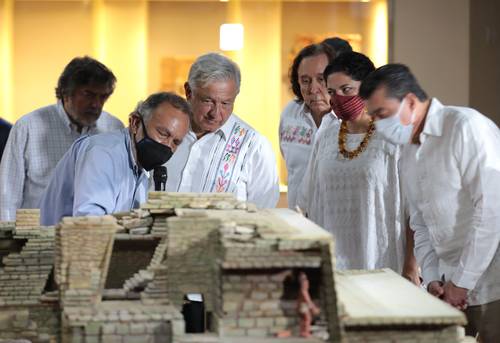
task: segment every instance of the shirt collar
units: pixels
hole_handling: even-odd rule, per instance
[[[314,118],[313,120],[312,114],[309,109],[306,105],[305,102],[302,102],[301,107],[301,112],[307,119],[311,121],[311,123],[315,125]],[[338,120],[338,118],[332,109],[331,111],[323,115],[320,125],[321,127],[321,124],[326,117],[329,116],[333,119]]]
[[[426,135],[437,136],[441,136],[443,131],[443,126],[444,124],[442,111],[444,107],[437,98],[432,98],[425,120],[424,127],[422,133]]]
[[[208,135],[212,134],[216,134],[220,135],[225,141],[230,136],[233,126],[236,120],[235,116],[236,115],[232,114],[230,116],[224,124],[219,128],[213,132],[206,134]],[[197,141],[196,134],[192,131],[192,127],[189,134]]]
[[[216,129],[216,133],[222,134],[222,139],[223,137],[226,141],[230,135],[234,124],[236,120],[234,114],[231,114],[227,121],[217,130]]]
[[[69,117],[64,108],[63,104],[61,100],[60,99],[57,103],[56,108],[57,106],[57,112],[59,116],[63,122],[65,127],[69,128],[69,132],[78,132],[77,127],[77,125],[72,122]],[[97,120],[95,123],[89,126],[83,126],[81,134],[86,134],[92,132],[97,126]]]
[[[69,129],[70,132],[73,131],[73,126],[67,114],[64,109],[62,102],[59,100],[57,103],[56,107],[57,109],[57,113],[62,121],[63,121],[65,127]]]
[[[310,110],[306,104],[304,103],[306,102],[302,102],[300,111],[303,116],[313,124],[314,124],[314,120],[312,116],[312,114]]]

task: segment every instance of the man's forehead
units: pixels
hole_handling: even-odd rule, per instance
[[[105,84],[91,83],[92,84],[81,85],[77,86],[76,89],[78,91],[89,91],[95,93],[104,93],[102,94],[110,93],[113,91],[113,87],[109,84]]]
[[[371,99],[378,100],[384,100],[388,97],[386,95],[387,91],[385,86],[383,85],[379,85],[374,91],[369,98],[369,100],[373,100]]]
[[[175,139],[182,139],[189,127],[189,117],[185,113],[168,103],[165,103],[158,106],[153,112],[151,119],[152,124],[161,128],[168,131]],[[181,129],[185,126],[185,130]]]
[[[152,114],[151,119],[157,121],[161,122],[162,121],[166,121],[170,122],[174,118],[182,120],[190,121],[188,115],[178,108],[174,106],[168,102],[163,102],[157,106],[152,110]]]
[[[232,93],[237,93],[236,82],[232,79],[213,79],[215,80],[210,80],[201,85],[198,85],[195,90],[197,93],[209,95],[213,94]]]
[[[388,112],[389,111],[393,111],[395,107],[399,106],[399,101],[398,99],[388,95],[387,91],[385,86],[381,85],[376,89],[366,101],[367,108],[369,115],[380,115]]]
[[[381,85],[376,89],[368,99],[368,103],[375,104],[382,106],[388,105],[391,106],[391,105],[399,103],[398,99],[394,97],[389,95],[385,86]]]

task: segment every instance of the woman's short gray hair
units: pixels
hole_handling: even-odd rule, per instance
[[[190,69],[188,78],[188,82],[191,89],[194,89],[198,87],[203,87],[212,81],[223,81],[233,79],[236,84],[238,92],[240,91],[241,75],[240,70],[237,64],[228,58],[218,53],[209,53],[199,57],[193,64]]]

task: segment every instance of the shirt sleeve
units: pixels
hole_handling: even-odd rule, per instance
[[[110,130],[112,131],[116,130],[120,130],[124,128],[124,123],[123,125],[122,121],[115,117],[110,115],[113,120],[110,126]]]
[[[429,231],[423,220],[422,213],[413,206],[409,200],[404,201],[408,204],[408,210],[410,214],[410,218],[409,223],[410,227],[414,232],[414,253],[422,272],[422,276],[426,285],[433,281],[440,281],[441,279],[439,272],[439,264],[437,255],[431,243]]]
[[[270,144],[265,137],[259,136],[255,142],[256,146],[250,157],[250,163],[246,163],[246,166],[251,168],[247,185],[247,200],[254,203],[261,208],[275,208],[278,202],[280,194],[276,159],[274,153]]]
[[[310,196],[314,193],[314,185],[316,184],[317,174],[317,158],[319,146],[319,142],[321,135],[318,135],[315,140],[311,154],[309,158],[308,164],[302,181],[298,188],[297,200],[296,203],[299,208],[306,214],[308,214],[311,202]]]
[[[472,225],[463,249],[458,266],[452,275],[451,280],[455,285],[468,289],[474,289],[477,282],[491,262],[500,243],[500,153],[500,131],[493,123],[484,118],[467,118],[456,134],[456,139],[453,147],[462,177],[462,185],[470,195],[473,207]]]
[[[410,179],[406,177],[407,173],[403,172],[409,167],[405,167],[405,162],[404,155],[411,153],[403,149],[401,152],[402,156],[398,161],[398,171],[400,179],[400,188],[402,208],[402,212],[403,219],[414,233],[413,237],[414,243],[414,254],[418,264],[420,266],[425,285],[433,281],[441,280],[439,273],[439,260],[431,242],[429,230],[425,223],[422,213],[408,195],[410,194]]]
[[[16,216],[16,210],[22,206],[26,171],[26,165],[24,157],[28,138],[28,129],[24,121],[18,121],[12,128],[4,151],[0,165],[0,221],[14,221]]]
[[[282,132],[284,125],[285,117],[288,106],[283,110],[283,111],[280,116],[279,128],[278,131],[279,143],[281,155],[285,158],[285,156],[283,152],[282,137]]]
[[[113,213],[118,195],[119,183],[121,179],[118,173],[118,169],[114,162],[113,156],[108,152],[103,150],[98,147],[91,147],[77,158],[75,170],[73,216],[98,216]]]

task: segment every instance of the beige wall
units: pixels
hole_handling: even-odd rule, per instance
[[[324,35],[328,36],[334,34],[363,34],[361,48],[361,52],[369,55],[369,43],[367,39],[370,23],[369,18],[371,3],[360,3],[338,2],[333,3],[323,2],[285,2],[282,6],[283,10],[282,21],[282,52],[283,78],[287,80],[287,76],[291,63],[289,55],[297,36],[302,35]],[[288,83],[283,84],[282,95],[282,104],[283,106],[293,98],[290,85]]]
[[[36,108],[56,102],[54,90],[59,76],[64,67],[72,57],[87,54],[91,51],[92,43],[89,28],[91,24],[91,7],[80,2],[14,1],[13,40],[13,82],[15,86],[13,92],[13,107],[14,119]]]
[[[147,26],[148,16],[147,5],[146,1],[108,0],[104,1],[100,0],[94,3],[93,38],[93,51],[96,58],[111,68],[117,79],[115,91],[106,104],[105,108],[124,122],[128,124],[128,117],[139,101],[145,98],[147,94],[147,61],[148,47]]]
[[[13,45],[13,39],[12,35],[13,25],[13,0],[0,0],[0,117],[10,121],[14,120],[12,113],[13,102],[12,95],[13,73],[12,75]]]
[[[280,104],[281,68],[280,60],[281,54],[281,4],[277,2],[244,2],[241,6],[241,21],[245,28],[244,49],[234,57],[240,66],[242,74],[241,92],[235,106],[235,112],[262,134],[268,138],[274,149],[275,155],[279,157],[278,127],[281,108]]]
[[[172,56],[181,57],[195,57],[205,53],[219,50],[219,25],[225,21],[226,13],[226,4],[221,2],[150,2],[149,7],[149,22],[148,29],[149,41],[148,74],[149,83],[148,92],[155,92],[159,90],[161,85],[161,58]],[[191,18],[188,24],[184,18]]]
[[[443,103],[453,105],[469,105],[469,12],[469,0],[393,0],[392,17],[392,24],[393,50],[391,62],[399,62],[409,65],[427,93],[440,99]]]
[[[470,105],[489,117],[493,120],[500,126],[500,21],[498,17],[500,13],[500,1],[492,0],[471,0],[470,61]]]

